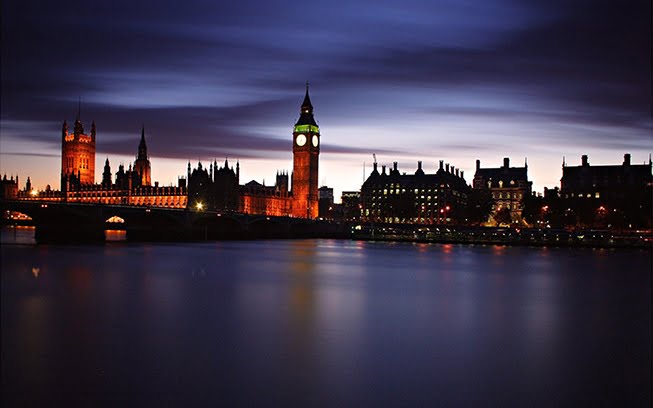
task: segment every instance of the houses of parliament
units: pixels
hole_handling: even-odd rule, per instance
[[[300,108],[300,114],[292,132],[293,144],[293,169],[290,176],[285,172],[277,172],[275,186],[265,186],[253,180],[240,186],[240,165],[230,166],[226,159],[222,167],[215,161],[205,168],[200,162],[194,169],[188,162],[186,177],[179,177],[177,186],[159,186],[156,182],[152,184],[151,167],[146,140],[145,127],[142,128],[136,161],[127,168],[121,164],[114,176],[109,159],[105,161],[100,184],[95,181],[96,139],[96,124],[92,122],[90,132],[85,133],[79,110],[71,133],[65,120],[62,127],[61,180],[60,191],[49,188],[37,192],[31,189],[31,181],[28,177],[24,191],[18,188],[18,179],[2,180],[2,197],[30,200],[157,207],[244,213],[274,216],[288,216],[313,219],[318,217],[318,174],[321,137],[319,127],[315,121],[307,83],[305,96]]]

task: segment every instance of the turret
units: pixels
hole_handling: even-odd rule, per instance
[[[109,188],[112,184],[112,177],[109,159],[107,158],[105,162],[102,181],[102,186],[106,188]]]
[[[62,128],[62,141],[65,140],[65,139],[68,134],[68,127],[67,122],[68,121],[64,120]]]

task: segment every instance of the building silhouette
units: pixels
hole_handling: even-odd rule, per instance
[[[141,186],[151,186],[151,166],[149,158],[147,152],[147,145],[145,139],[145,130],[143,125],[141,133],[141,138],[138,149],[138,154],[137,158],[134,163],[134,171],[139,174],[141,180],[140,183]]]
[[[290,178],[287,171],[277,171],[274,185],[268,186],[253,180],[239,186],[240,176],[239,163],[230,168],[227,160],[223,167],[218,167],[215,161],[207,170],[199,163],[193,170],[188,163],[188,205],[192,208],[204,208],[217,211],[236,211],[248,214],[258,214],[270,216],[290,216],[300,218],[317,218],[319,214],[318,176],[320,143],[320,130],[314,117],[307,83],[304,99],[300,107],[300,116],[293,128],[293,169]]]
[[[414,174],[400,173],[395,162],[392,169],[386,174],[386,166],[382,166],[382,172],[378,171],[377,162],[373,163],[373,170],[362,186],[360,196],[361,220],[366,221],[393,223],[412,223],[431,224],[455,222],[465,205],[470,188],[464,180],[464,173],[440,160],[439,168],[435,174],[426,174],[422,168],[422,162],[418,161],[418,167]]]
[[[62,128],[62,154],[61,177],[61,190],[64,191],[77,188],[81,185],[92,185],[95,181],[96,124],[92,121],[90,134],[85,134],[80,115],[81,110],[79,108],[72,133],[69,132],[68,126],[65,119]]]
[[[504,208],[509,210],[512,221],[520,222],[522,218],[523,204],[524,198],[532,194],[532,182],[528,180],[528,166],[526,162],[523,167],[510,167],[510,159],[506,157],[503,161],[503,166],[498,168],[481,168],[481,164],[480,160],[476,160],[476,170],[473,181],[473,188],[477,189],[484,188],[488,189],[491,193],[494,203],[494,209],[491,218]]]
[[[641,195],[646,190],[651,188],[651,160],[646,164],[631,164],[631,154],[625,154],[622,165],[590,165],[587,155],[581,155],[581,166],[568,166],[563,160],[560,194],[562,199],[582,198],[600,201],[617,201],[630,200]]]
[[[652,166],[650,156],[647,164],[632,164],[631,155],[626,152],[622,164],[612,165],[591,165],[587,155],[582,155],[580,166],[569,166],[563,161],[561,184],[559,194],[560,207],[564,209],[566,218],[570,218],[578,224],[584,226],[625,228],[626,227],[651,228],[652,222],[653,181],[651,172]],[[552,201],[552,209],[556,201]]]

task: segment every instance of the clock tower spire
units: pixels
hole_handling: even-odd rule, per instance
[[[318,173],[320,138],[319,128],[313,116],[313,107],[310,99],[307,81],[305,97],[300,108],[300,116],[294,127],[293,134],[293,164],[292,187],[293,201],[292,212],[293,216],[301,218],[318,218]]]

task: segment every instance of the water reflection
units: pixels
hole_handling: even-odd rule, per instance
[[[606,405],[647,406],[650,352],[650,251],[601,252],[587,250],[520,248],[485,246],[392,244],[309,240],[305,241],[260,241],[187,244],[68,246],[46,245],[12,245],[2,246],[0,298],[2,304],[3,390],[37,399],[35,405],[72,405],[68,397],[81,387],[92,400],[139,393],[209,405],[219,400],[224,405],[438,406],[481,405],[558,406],[560,401],[586,401]],[[504,396],[513,395],[516,386],[521,390],[515,405]],[[597,376],[612,387],[597,387],[591,383]]]
[[[13,226],[2,226],[0,229],[0,243],[5,244],[35,244],[35,227],[29,226],[11,225]]]

